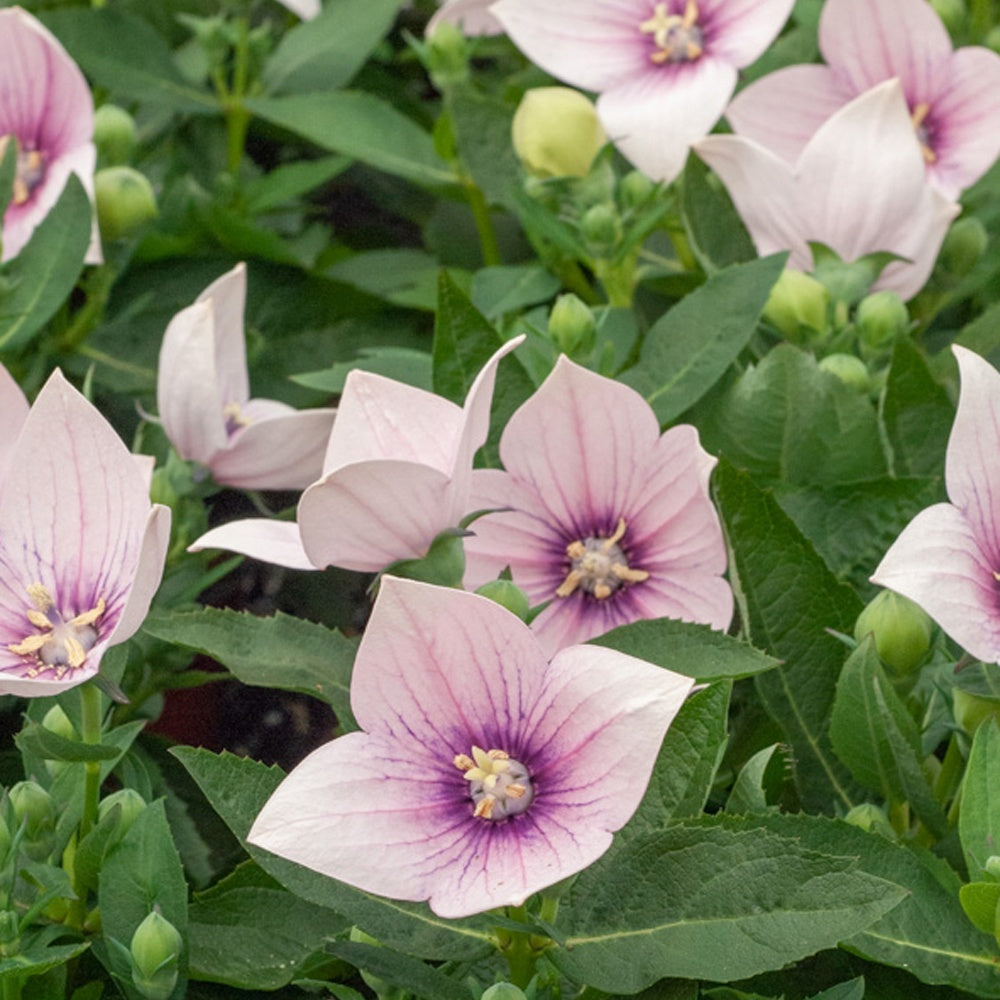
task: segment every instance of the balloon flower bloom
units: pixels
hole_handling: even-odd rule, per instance
[[[899,78],[913,129],[918,140],[929,180],[952,200],[990,168],[1000,151],[1000,56],[985,47],[967,47],[954,51],[948,34],[932,5],[924,0],[826,0],[819,23],[819,46],[827,65],[789,66],[752,83],[736,97],[725,114],[736,131],[794,162],[823,121],[843,105],[885,79]]]
[[[21,424],[0,485],[0,693],[27,697],[55,695],[96,675],[104,650],[129,638],[139,628],[161,579],[169,535],[170,509],[150,503],[146,473],[99,412],[56,371],[47,382]]]
[[[536,64],[564,82],[600,94],[596,107],[608,136],[637,168],[656,180],[671,181],[682,171],[690,144],[708,133],[723,113],[735,87],[739,70],[757,59],[781,30],[792,8],[793,0],[581,0],[568,4],[563,0],[500,0],[489,9],[515,43]]]
[[[564,649],[549,663],[530,630],[508,611],[479,595],[386,576],[358,652],[351,685],[351,707],[363,731],[343,736],[313,752],[283,781],[258,816],[247,838],[252,844],[368,892],[408,901],[427,900],[438,916],[455,918],[525,901],[529,895],[585,868],[609,848],[613,834],[632,816],[646,788],[663,736],[693,685],[692,680],[611,650],[586,646]]]
[[[178,313],[169,324],[161,347],[156,398],[164,431],[181,457],[199,463],[209,469],[216,483],[250,489],[301,489],[318,477],[335,412],[331,408],[298,411],[280,401],[250,398],[244,334],[245,266],[240,264],[204,290],[193,305]]]
[[[725,629],[732,618],[733,592],[723,577],[727,560],[719,517],[709,497],[708,480],[716,461],[701,448],[695,428],[682,424],[662,434],[653,410],[632,388],[590,372],[562,356],[542,386],[510,419],[500,440],[500,455],[506,470],[479,470],[473,476],[473,508],[496,510],[472,522],[473,536],[466,540],[467,583],[476,588],[508,568],[533,605],[548,603],[532,624],[547,653],[586,640],[617,626],[644,618],[673,617]]]
[[[466,36],[485,36],[502,34],[503,28],[489,10],[494,0],[445,0],[427,23],[426,34],[431,36],[438,24],[449,23],[457,25]]]
[[[82,73],[56,38],[31,15],[17,6],[0,10],[0,131],[4,148],[11,140],[17,144],[16,172],[12,196],[3,220],[2,261],[16,256],[61,195],[70,174],[76,174],[92,199],[96,151],[92,141],[94,122],[93,99]],[[88,263],[99,263],[102,259],[97,229],[86,257]]]
[[[971,351],[957,346],[953,347],[962,379],[959,403],[947,449],[945,477],[949,502],[933,505],[916,516],[893,543],[871,578],[872,582],[891,589],[915,601],[953,640],[974,656],[988,663],[1000,663],[1000,612],[997,599],[1000,576],[1000,412],[1000,375],[990,364]]]

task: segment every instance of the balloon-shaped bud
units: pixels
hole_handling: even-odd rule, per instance
[[[581,92],[563,87],[539,87],[526,92],[515,113],[512,124],[512,140],[515,151],[527,172],[539,177],[583,177],[587,175],[596,156],[608,140],[593,104]]]

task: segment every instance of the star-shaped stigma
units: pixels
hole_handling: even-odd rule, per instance
[[[103,597],[98,598],[97,604],[91,609],[67,619],[57,610],[53,596],[48,589],[38,582],[27,586],[27,593],[34,607],[27,609],[26,616],[30,624],[41,631],[26,636],[21,642],[8,645],[8,649],[15,654],[33,658],[35,663],[27,672],[27,677],[35,677],[47,670],[52,670],[58,680],[69,670],[79,669],[85,663],[87,653],[95,644],[99,634],[96,624],[106,610],[106,603]]]

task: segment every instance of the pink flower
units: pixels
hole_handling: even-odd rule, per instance
[[[207,466],[217,483],[250,489],[301,489],[318,477],[335,410],[329,409],[296,410],[282,402],[266,399],[250,399],[244,337],[245,267],[242,263],[207,287],[193,305],[174,316],[166,331],[160,353],[157,390],[158,408],[165,432],[181,457]]]
[[[441,917],[460,917],[507,905],[520,905],[533,893],[585,868],[607,850],[615,832],[632,816],[644,792],[663,736],[692,687],[692,680],[607,649],[578,646],[563,650],[549,663],[529,629],[503,608],[474,594],[386,577],[358,652],[351,685],[351,705],[363,732],[347,734],[316,750],[283,781],[255,821],[247,842],[369,892],[409,901],[427,900]]]
[[[0,365],[0,425],[5,431],[0,437],[0,487],[2,487],[5,472],[11,459],[18,434],[29,411],[28,403],[21,389],[3,365]]]
[[[104,650],[129,638],[141,625],[161,577],[169,537],[170,513],[166,507],[150,504],[144,469],[97,411],[57,372],[46,383],[23,422],[0,486],[0,693],[29,697],[56,694],[96,675]]]
[[[966,651],[985,662],[1000,663],[1000,488],[1000,375],[990,364],[968,349],[952,346],[961,374],[961,394],[947,450],[945,476],[949,502],[933,505],[916,516],[889,549],[871,578],[873,583],[892,589],[916,602]]]
[[[819,45],[828,66],[810,65],[786,67],[753,83],[735,98],[726,113],[735,130],[793,162],[825,119],[844,104],[884,80],[899,78],[929,177],[949,199],[953,199],[987,170],[1000,152],[1000,56],[984,47],[965,47],[954,52],[947,31],[927,0],[827,0],[820,19]]]
[[[439,23],[451,23],[459,26],[465,35],[472,36],[496,35],[503,32],[503,28],[489,10],[495,0],[445,0],[430,19],[426,28],[426,34],[431,35]]]
[[[490,8],[514,42],[539,66],[572,85],[601,94],[596,106],[607,134],[635,166],[656,180],[672,181],[682,170],[690,144],[708,133],[722,114],[735,88],[738,70],[756,60],[779,32],[793,5],[793,0],[583,0],[569,4],[562,0],[500,0]]]
[[[323,476],[305,491],[299,505],[296,523],[252,519],[224,524],[198,539],[192,550],[218,546],[295,569],[314,569],[332,565],[364,572],[376,572],[399,560],[422,558],[435,538],[470,513],[469,498],[473,456],[486,439],[496,370],[501,359],[523,341],[523,336],[505,343],[490,359],[474,381],[463,408],[437,395],[372,373],[355,370],[347,378],[323,464]]]
[[[700,447],[696,428],[682,424],[662,434],[652,409],[633,389],[591,372],[562,357],[541,387],[510,419],[499,444],[506,472],[484,469],[473,474],[473,509],[502,508],[473,522],[474,535],[466,540],[467,584],[474,587],[496,577],[507,566],[533,605],[550,602],[532,623],[543,647],[549,654],[572,643],[583,642],[614,627],[640,619],[668,616],[726,629],[732,616],[733,598],[725,579],[726,555],[719,519],[708,494],[708,480],[716,461]]]
[[[697,142],[695,149],[723,180],[761,255],[790,249],[789,267],[808,272],[813,264],[808,241],[818,241],[832,248],[847,262],[877,251],[890,251],[912,262],[891,262],[873,287],[895,290],[906,300],[918,292],[930,273],[948,225],[960,209],[926,182],[922,157],[898,80],[882,83],[845,105],[820,126],[793,165],[749,138],[734,135],[712,136]]]
[[[34,230],[58,200],[71,173],[76,174],[93,200],[93,181],[96,153],[93,143],[93,99],[82,73],[55,37],[34,18],[18,6],[0,10],[0,136],[12,137],[17,144],[17,171],[13,196],[3,219],[2,260],[16,256],[26,244]],[[102,256],[95,222],[94,236],[86,257],[88,263],[100,263]]]

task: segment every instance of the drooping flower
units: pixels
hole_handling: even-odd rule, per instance
[[[28,402],[19,386],[4,366],[0,363],[0,425],[5,430],[0,437],[0,486],[2,486],[5,471],[12,455],[18,434],[29,411]]]
[[[257,817],[247,841],[363,890],[402,900],[427,901],[440,917],[462,917],[504,905],[521,905],[531,894],[581,870],[602,855],[644,794],[663,735],[692,687],[692,680],[605,648],[580,646],[564,649],[549,663],[530,630],[508,611],[477,595],[386,576],[358,652],[351,684],[351,707],[363,732],[347,734],[316,750],[285,779]]]
[[[489,10],[495,0],[445,0],[427,23],[426,34],[431,35],[439,23],[450,23],[459,26],[466,36],[479,36],[496,35],[503,32],[503,27]]]
[[[949,502],[936,504],[918,514],[890,547],[870,580],[910,598],[932,617],[946,633],[972,655],[991,664],[1000,660],[1000,456],[1000,374],[986,361],[968,349],[953,346],[962,381],[959,402],[946,453],[945,478]]]
[[[738,70],[754,61],[778,34],[793,5],[793,0],[582,0],[568,5],[564,0],[500,0],[489,9],[515,43],[534,62],[563,81],[601,94],[596,105],[607,134],[634,166],[656,180],[673,181],[683,167],[690,144],[708,133],[721,116],[735,88]]]
[[[507,342],[491,357],[471,386],[463,408],[435,394],[359,369],[348,374],[323,464],[323,476],[303,493],[295,523],[251,519],[223,524],[198,539],[192,550],[220,547],[296,569],[314,569],[332,565],[364,572],[376,572],[399,560],[423,558],[434,539],[468,514],[473,455],[487,438],[494,383],[499,360],[523,342],[522,336]]]
[[[890,263],[873,287],[893,290],[906,300],[920,290],[930,273],[946,231],[960,208],[926,182],[923,159],[898,80],[884,82],[846,104],[819,127],[794,164],[742,135],[709,136],[694,145],[697,152],[723,180],[761,255],[790,249],[789,267],[808,272],[813,267],[809,241],[821,242],[836,251],[845,262],[879,251],[891,252],[907,260]]]
[[[0,693],[31,697],[56,694],[95,675],[105,649],[129,638],[140,626],[161,578],[169,536],[170,512],[165,506],[151,505],[144,470],[98,411],[57,372],[47,382],[25,418],[0,485]]]
[[[466,540],[467,585],[479,586],[509,566],[514,582],[526,592],[532,605],[550,602],[531,625],[548,653],[641,618],[672,617],[726,629],[732,616],[733,596],[725,579],[726,555],[719,518],[708,494],[708,479],[716,461],[700,447],[696,428],[682,424],[662,434],[652,409],[634,389],[586,370],[562,356],[540,389],[512,415],[500,440],[500,455],[506,470],[479,470],[473,476],[473,508],[498,510],[472,522],[473,536]]]
[[[158,409],[166,434],[182,458],[198,462],[208,468],[217,483],[251,489],[301,489],[315,480],[321,471],[322,458],[334,416],[332,408],[297,411],[286,404],[268,399],[250,399],[244,333],[245,265],[240,264],[204,289],[194,304],[178,313],[169,323],[160,352],[157,391]]]
[[[948,33],[931,5],[925,0],[826,0],[819,23],[819,46],[827,65],[789,66],[752,83],[735,98],[725,114],[735,129],[794,163],[823,121],[844,104],[884,80],[899,78],[925,163],[927,175],[949,199],[954,199],[989,168],[1000,152],[1000,56],[985,47],[964,47],[954,52]]]
[[[32,16],[17,6],[0,10],[0,137],[17,143],[17,164],[13,195],[3,220],[2,257],[4,261],[16,256],[28,241],[33,231],[56,203],[71,172],[76,174],[93,200],[93,181],[96,153],[92,140],[94,112],[92,96],[82,73],[56,38]],[[96,227],[86,259],[88,263],[98,263],[103,259]]]

